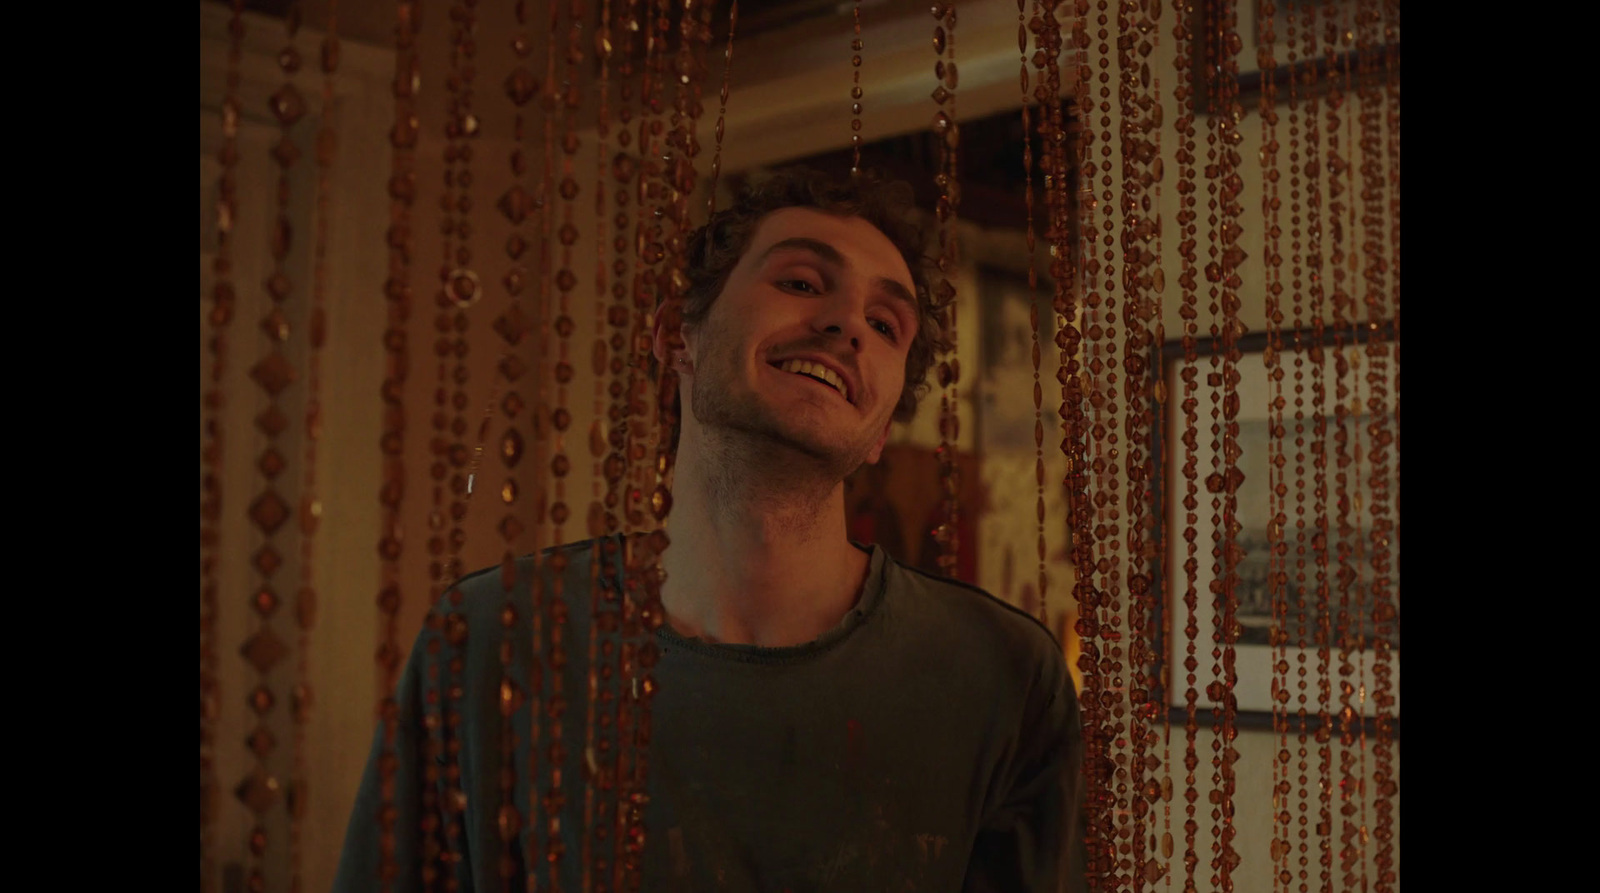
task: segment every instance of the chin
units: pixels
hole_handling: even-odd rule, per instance
[[[796,463],[809,467],[810,474],[842,480],[867,461],[877,437],[863,439],[860,431],[854,430],[860,421],[857,405],[841,402],[832,406],[806,402],[798,406],[785,402],[782,406],[754,390],[735,395],[705,387],[698,381],[690,396],[690,410],[706,433],[721,432],[717,438],[732,446],[738,441],[746,442],[750,456],[771,460],[774,470],[799,470]]]
[[[841,481],[865,462],[870,453],[870,448],[824,436],[822,432],[796,418],[780,419],[769,417],[756,424],[736,424],[722,429],[748,442],[751,447],[750,454],[761,458],[777,473],[790,474],[803,473],[809,477]]]

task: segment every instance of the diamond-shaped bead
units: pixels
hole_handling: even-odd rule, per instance
[[[278,437],[287,427],[288,419],[276,405],[270,407],[257,416],[256,421],[257,428],[270,437]]]
[[[497,205],[498,209],[514,224],[522,223],[533,204],[532,198],[524,191],[520,185],[514,185],[503,194]]]
[[[525,287],[527,279],[527,272],[522,266],[517,265],[510,268],[503,278],[503,283],[510,294],[514,296],[519,295]]]
[[[267,448],[258,461],[258,468],[268,479],[274,479],[285,469],[286,463],[280,452],[272,448]]]
[[[516,428],[509,428],[502,437],[501,452],[503,460],[507,468],[513,468],[520,459],[524,448],[524,440]]]
[[[288,649],[269,627],[265,627],[247,641],[241,649],[241,654],[259,673],[265,675],[287,655]]]
[[[539,88],[539,81],[527,67],[519,65],[508,77],[505,84],[507,94],[517,106],[525,105],[537,92]]]
[[[272,755],[272,749],[278,746],[278,739],[273,735],[270,729],[259,724],[255,731],[251,731],[250,738],[245,738],[245,746],[250,748],[251,754],[257,755],[263,760]]]
[[[281,307],[275,306],[261,322],[261,329],[274,341],[282,342],[287,340],[290,333],[290,327],[286,316]]]
[[[256,569],[265,577],[271,577],[282,564],[282,556],[271,544],[267,544],[257,551],[253,558],[253,563]]]
[[[270,618],[280,604],[280,600],[276,593],[269,588],[262,588],[255,593],[251,603],[254,609],[262,619]]]
[[[293,166],[300,156],[300,150],[288,136],[284,136],[276,143],[271,151],[271,155],[281,167],[286,168]]]
[[[275,300],[280,302],[286,299],[292,291],[292,281],[281,271],[275,271],[268,279],[265,284],[269,293]]]
[[[521,310],[519,304],[513,303],[506,313],[497,319],[494,325],[494,329],[506,342],[509,346],[514,347],[520,344],[528,328],[525,316]]]
[[[274,115],[283,126],[291,126],[301,118],[306,112],[306,105],[304,99],[292,84],[286,83],[269,98],[269,105]]]
[[[505,542],[513,542],[520,536],[524,528],[522,523],[515,515],[507,514],[497,527]]]
[[[277,701],[270,690],[263,684],[253,690],[247,702],[251,708],[258,716],[263,716],[271,710]]]
[[[302,63],[301,55],[296,47],[290,46],[279,52],[278,63],[285,73],[292,74],[298,71]]]
[[[265,534],[272,535],[289,517],[289,508],[274,490],[269,489],[253,503],[249,511],[250,517]]]
[[[514,355],[504,357],[500,365],[500,370],[507,380],[513,382],[519,379],[527,370],[526,363]]]
[[[251,371],[251,377],[274,398],[295,380],[295,370],[281,354],[273,353],[259,362]]]
[[[279,791],[279,781],[258,768],[236,788],[235,794],[248,808],[258,815],[263,814],[275,804]]]

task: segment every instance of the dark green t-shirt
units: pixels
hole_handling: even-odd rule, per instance
[[[874,547],[859,602],[832,631],[805,645],[779,648],[705,643],[662,627],[650,710],[643,891],[1052,891],[1079,888],[1063,881],[1069,862],[1080,873],[1081,736],[1077,701],[1060,647],[1038,621],[975,588],[907,568]],[[591,623],[598,664],[612,664],[611,679],[594,679],[604,712],[631,705],[634,679],[615,670],[622,640],[591,618],[618,604],[625,541],[612,538],[561,547],[568,560],[559,600],[548,582],[537,593],[539,630],[533,630],[532,558],[521,561],[509,603],[516,607],[511,636],[505,635],[505,574],[494,568],[461,580],[459,603],[445,600],[419,638],[401,684],[394,750],[396,893],[427,889],[423,874],[453,872],[461,891],[500,891],[502,868],[518,876],[532,863],[544,889],[580,890],[586,825],[608,804],[604,790],[586,805],[584,785],[591,769],[613,765],[617,748],[602,754],[589,709]],[[380,728],[349,826],[335,891],[378,890],[380,790],[378,764],[385,745]],[[510,679],[537,680],[539,733],[549,741],[556,695],[562,695],[562,752],[528,752],[533,717],[523,681],[510,702],[514,743],[502,735],[502,641],[511,642]],[[511,781],[521,821],[514,847],[501,845],[502,781]],[[557,833],[550,834],[552,758],[561,760],[564,809]],[[549,665],[552,629],[561,628],[566,664],[559,674]],[[542,810],[528,821],[530,760]],[[547,860],[554,839],[563,849],[552,885]],[[502,749],[512,744],[513,776],[502,776]],[[557,601],[566,609],[558,628],[550,611]],[[535,634],[542,643],[539,661],[529,661]],[[550,550],[538,561],[548,581]],[[589,857],[612,855],[607,841]]]

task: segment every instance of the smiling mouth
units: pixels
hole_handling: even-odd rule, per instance
[[[830,369],[820,364],[802,360],[788,360],[781,363],[771,364],[782,371],[800,375],[809,378],[832,388],[849,402],[852,402],[846,386],[840,377]]]

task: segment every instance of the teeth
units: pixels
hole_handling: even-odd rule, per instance
[[[781,364],[782,371],[807,375],[821,379],[848,398],[848,394],[841,378],[831,370],[820,364],[802,360],[788,360]]]

